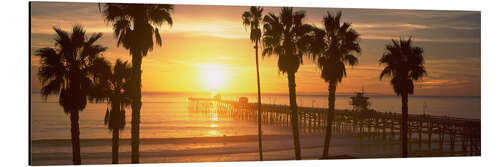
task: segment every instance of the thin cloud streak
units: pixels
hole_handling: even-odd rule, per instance
[[[378,60],[384,52],[384,47],[393,39],[405,38],[412,36],[417,46],[423,46],[428,75],[417,84],[416,94],[443,93],[448,90],[449,95],[480,95],[480,29],[480,12],[392,10],[371,9],[295,8],[295,10],[306,10],[307,22],[321,27],[322,17],[328,12],[343,11],[343,21],[350,23],[361,35],[362,53],[359,57],[360,64],[347,69],[348,76],[339,86],[339,92],[350,92],[359,90],[363,86],[370,92],[385,94],[392,94],[392,89],[386,80],[379,80],[380,70],[383,68],[378,65]],[[254,91],[247,83],[253,83],[254,72],[254,51],[249,40],[249,32],[241,24],[241,13],[249,7],[219,6],[175,5],[174,14],[174,25],[170,27],[165,25],[160,28],[165,45],[156,49],[144,59],[144,89],[149,91],[196,90],[196,83],[190,83],[181,88],[183,82],[192,82],[193,78],[180,78],[174,83],[167,78],[181,69],[195,74],[202,64],[212,64],[224,66],[231,74],[229,88]],[[103,32],[102,45],[110,47],[105,56],[111,59],[118,58],[130,60],[129,51],[116,47],[116,40],[112,33],[112,26],[105,22],[95,3],[51,3],[33,2],[32,7],[31,27],[32,31],[32,51],[40,48],[53,46],[53,26],[68,30],[75,24],[83,24],[88,33]],[[320,77],[320,71],[314,62],[306,58],[297,75],[298,92],[323,92],[327,90],[327,85]],[[276,66],[277,60],[274,56],[261,59],[262,86],[264,92],[287,92],[285,75],[280,73]],[[264,13],[272,12],[278,14],[279,8],[264,7]],[[32,65],[36,66],[39,59],[32,55]],[[169,88],[157,87],[153,86],[163,86]],[[455,89],[459,93],[453,94]]]

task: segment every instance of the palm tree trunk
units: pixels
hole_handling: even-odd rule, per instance
[[[288,81],[290,102],[291,116],[291,120],[294,143],[296,160],[300,160],[301,158],[301,151],[299,134],[298,115],[296,100],[295,83],[295,75],[296,74],[288,72],[290,73],[287,73],[288,77]]]
[[[131,163],[139,163],[139,152],[140,136],[139,138],[140,130],[140,111],[142,102],[141,101],[141,73],[142,55],[138,52],[134,52],[132,56],[132,68],[133,72],[132,81],[133,86],[132,91],[133,91],[132,96],[132,102],[131,106],[132,110],[131,131]]]
[[[407,122],[408,116],[408,95],[407,93],[403,93],[402,96],[402,121],[401,126],[402,132],[401,130],[402,148],[402,157],[405,158],[408,156],[408,120]]]
[[[263,161],[262,142],[262,136],[261,117],[261,95],[260,80],[258,54],[258,40],[255,45],[256,64],[257,79],[258,95],[258,129],[259,155],[260,161]]]
[[[118,164],[119,162],[119,128],[113,128],[112,145],[112,164]]]
[[[71,111],[71,116],[70,114],[71,120],[71,137],[72,141],[73,157],[73,164],[75,165],[79,165],[81,164],[80,149],[79,129],[79,115],[78,111],[74,110],[76,111]]]
[[[326,134],[324,142],[323,157],[328,157],[329,150],[331,137],[332,135],[332,126],[334,118],[335,104],[335,98],[336,86],[333,81],[332,83],[330,80],[329,85],[329,96],[328,101],[329,99],[329,104],[327,120]]]

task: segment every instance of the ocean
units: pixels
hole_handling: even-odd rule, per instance
[[[212,156],[205,161],[252,160],[259,157],[246,157],[255,154],[255,140],[247,139],[245,144],[236,144],[241,138],[253,138],[257,133],[257,122],[246,121],[224,120],[210,119],[196,113],[188,112],[188,97],[207,97],[211,94],[175,93],[142,93],[143,103],[141,111],[141,141],[141,159],[156,157],[145,162],[176,162],[193,161],[204,161],[200,157],[192,159],[194,155],[205,153]],[[57,97],[53,96],[44,101],[39,93],[33,93],[31,101],[31,133],[33,164],[71,164],[70,120],[59,105]],[[83,163],[111,163],[111,132],[104,123],[104,117],[107,106],[104,102],[99,104],[88,103],[87,107],[80,113],[80,137],[82,141],[82,151]],[[409,96],[409,114],[425,114],[454,117],[481,119],[481,97],[463,97]],[[263,132],[271,142],[282,138],[291,140],[284,142],[290,145],[267,147],[277,156],[273,159],[293,159],[291,134],[291,130],[287,128],[263,125]],[[371,104],[370,108],[380,112],[401,112],[401,100],[399,96],[381,95],[367,95],[370,99]],[[131,109],[127,108],[126,113],[127,126],[120,132],[120,139],[125,140],[120,145],[120,162],[127,163],[130,149],[128,140],[130,136]],[[328,104],[327,95],[297,95],[298,106],[327,108]],[[262,103],[288,105],[288,95],[263,95]],[[399,147],[389,147],[384,149],[365,147],[354,152],[352,147],[346,148],[347,153],[355,155],[376,150],[397,154]],[[353,109],[349,104],[351,95],[336,95],[336,109]],[[318,135],[302,145],[313,150],[321,147]],[[224,153],[231,153],[231,149],[242,155],[227,159],[217,159],[221,157],[214,155],[218,150]],[[248,97],[250,102],[256,102],[256,96],[242,95],[222,95],[222,99],[229,100],[235,100],[243,96]],[[212,138],[224,137],[224,143]],[[163,159],[167,154],[177,158]],[[178,158],[187,155],[191,158]],[[279,151],[287,153],[280,155]],[[319,142],[310,142],[317,139]],[[277,145],[284,144],[279,141]],[[248,151],[237,152],[245,149]]]

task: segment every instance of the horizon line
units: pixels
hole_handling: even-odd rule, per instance
[[[197,92],[189,91],[184,92],[176,91],[143,91],[140,93],[147,94],[212,94],[211,92],[205,91],[201,91]],[[481,95],[411,95],[409,96],[418,97],[481,97]],[[301,93],[297,93],[296,95],[305,96],[328,96],[328,92],[305,92]],[[257,94],[257,92],[219,92],[219,94],[224,95],[246,95]],[[397,96],[396,94],[376,93],[365,93],[365,95],[380,96]],[[260,93],[263,95],[289,95],[289,93],[287,92],[271,92],[267,93]],[[354,95],[359,92],[355,91],[355,92],[348,93],[350,92],[337,92],[336,95]],[[31,91],[31,93],[40,93],[40,91]]]

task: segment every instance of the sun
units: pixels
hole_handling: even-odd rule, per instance
[[[203,71],[204,77],[204,81],[206,88],[210,90],[210,91],[217,92],[224,88],[225,84],[226,77],[226,73],[224,70],[216,68],[212,68],[208,69],[204,69],[204,73]]]
[[[205,72],[205,77],[207,85],[207,86],[212,89],[217,89],[222,87],[224,82],[223,81],[225,77],[223,71],[219,70],[210,70]]]

